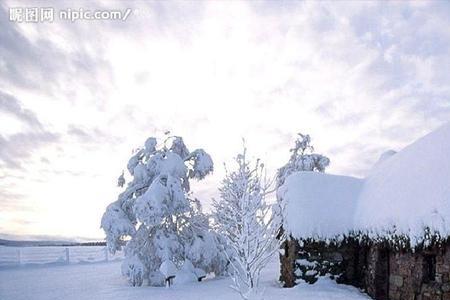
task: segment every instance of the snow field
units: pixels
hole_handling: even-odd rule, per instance
[[[134,300],[150,299],[155,300],[196,300],[200,299],[229,300],[240,299],[239,295],[229,287],[232,279],[226,277],[209,279],[201,282],[195,282],[188,284],[176,284],[170,288],[145,286],[137,287],[131,287],[127,284],[127,280],[120,273],[120,262],[114,262],[105,263],[60,265],[53,266],[6,268],[0,269],[0,299],[5,300],[87,300],[91,299],[102,300],[117,300],[121,299]],[[293,288],[282,288],[277,281],[279,274],[279,259],[274,259],[262,273],[261,285],[265,292],[264,300],[286,300],[291,299],[314,300],[364,300],[371,299],[352,286],[339,285],[328,279],[320,279],[315,285],[301,284]]]

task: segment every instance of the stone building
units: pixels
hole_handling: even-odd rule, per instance
[[[302,246],[295,240],[290,240],[285,245],[287,251],[280,256],[281,264],[281,279],[285,287],[291,287],[299,283],[313,283],[318,280],[318,276],[329,276],[336,279],[338,283],[350,284],[362,289],[375,299],[380,300],[450,300],[450,244],[432,247],[425,250],[396,250],[383,243],[368,245],[362,245],[356,241],[347,241],[338,245],[328,244],[324,242],[304,242]]]
[[[278,198],[286,204],[283,227],[289,238],[283,245],[280,256],[281,270],[280,279],[286,288],[299,284],[313,284],[322,276],[328,276],[340,283],[349,284],[360,288],[373,298],[379,300],[450,300],[450,123],[415,142],[397,153],[391,151],[383,155],[364,179],[313,172],[299,172],[288,177],[285,184],[278,190]]]

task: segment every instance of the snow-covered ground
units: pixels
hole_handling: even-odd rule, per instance
[[[188,300],[206,299],[222,300],[239,299],[238,295],[229,288],[230,278],[215,278],[196,283],[185,285],[172,286],[171,288],[144,287],[129,287],[120,273],[120,261],[87,264],[49,265],[7,268],[0,269],[0,300],[39,300],[66,299],[83,300],[94,299],[98,300],[115,299],[139,300],[144,299],[160,300],[165,299],[175,300],[179,299]],[[354,288],[343,285],[339,285],[329,280],[320,280],[314,285],[302,284],[296,287],[288,289],[280,287],[277,281],[279,274],[279,264],[277,258],[264,270],[262,284],[265,289],[265,299],[275,299],[280,300],[287,299],[320,300],[329,299],[356,300],[371,299]]]

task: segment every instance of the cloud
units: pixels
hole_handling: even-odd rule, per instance
[[[26,199],[26,196],[22,194],[13,193],[6,191],[0,191],[0,201],[3,213],[8,212],[14,212],[18,210],[23,211],[34,211],[32,210],[34,209],[22,201]]]
[[[0,164],[3,167],[15,169],[23,169],[23,164],[26,159],[32,156],[39,148],[58,141],[60,135],[49,132],[41,131],[42,132],[18,133],[6,138],[0,135]]]
[[[27,124],[30,128],[42,129],[42,125],[37,118],[34,112],[30,110],[23,107],[21,103],[15,98],[11,95],[7,94],[0,90],[0,111],[2,111],[12,115],[21,121]]]
[[[317,151],[331,158],[330,173],[364,176],[382,152],[388,149],[398,150],[447,121],[450,116],[450,21],[450,5],[445,2],[338,2],[264,2],[88,2],[85,8],[133,8],[133,13],[126,22],[55,21],[51,24],[16,24],[7,20],[7,4],[0,8],[0,87],[5,93],[0,95],[0,110],[25,125],[10,133],[0,132],[0,163],[11,172],[27,164],[26,178],[11,178],[17,186],[6,190],[10,193],[28,189],[30,181],[41,180],[35,187],[36,192],[22,201],[40,198],[44,207],[54,207],[60,200],[62,208],[73,203],[73,209],[92,213],[90,222],[96,225],[106,204],[115,197],[114,182],[126,164],[131,149],[140,146],[148,136],[162,136],[165,129],[184,137],[190,148],[204,147],[216,162],[216,173],[207,181],[194,186],[206,203],[217,191],[217,184],[223,174],[222,165],[239,151],[242,136],[247,139],[249,152],[264,159],[270,172],[285,163],[297,132],[310,133]],[[85,225],[79,234],[91,235],[94,227]],[[41,219],[70,218],[61,212]],[[57,196],[69,189],[71,201]],[[7,2],[11,5],[24,6],[23,2]]]
[[[81,125],[69,124],[67,132],[68,134],[77,138],[82,142],[93,142],[95,141],[100,142],[104,142],[108,140],[111,142],[117,141],[120,138],[116,137],[115,137],[101,129],[93,127],[88,129],[85,128]]]
[[[40,87],[55,83],[56,79],[55,76],[64,69],[64,59],[60,52],[48,41],[41,39],[33,42],[24,35],[19,29],[16,23],[9,21],[8,12],[8,8],[4,4],[0,6],[0,25],[3,29],[0,33],[0,63],[0,75],[1,81],[4,85],[11,84],[23,88],[27,88],[36,90]]]
[[[23,163],[35,153],[40,148],[56,142],[59,138],[58,134],[48,131],[38,119],[34,112],[22,106],[22,105],[16,98],[11,95],[7,94],[0,90],[0,110],[9,114],[20,121],[28,125],[28,130],[7,136],[0,132],[0,165],[6,169],[23,169]]]
[[[114,80],[111,76],[110,64],[103,58],[100,39],[94,52],[89,43],[84,43],[83,38],[90,35],[90,28],[72,23],[70,30],[56,21],[50,24],[37,23],[31,31],[28,25],[23,26],[9,21],[8,10],[10,6],[26,7],[26,2],[12,3],[8,5],[4,3],[0,5],[0,26],[2,30],[0,34],[0,87],[11,89],[15,88],[32,91],[33,93],[57,95],[59,97],[65,97],[69,100],[82,91],[78,90],[79,83],[83,83],[83,89],[87,89],[91,94],[100,95],[103,87]],[[71,48],[66,48],[66,43],[71,40],[76,41]],[[58,10],[57,4],[53,1],[51,6]],[[97,101],[97,105],[101,106],[103,101]]]

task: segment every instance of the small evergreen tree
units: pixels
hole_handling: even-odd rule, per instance
[[[213,202],[215,218],[218,232],[224,237],[227,245],[227,254],[232,270],[231,276],[233,280],[232,288],[239,292],[243,299],[251,299],[259,297],[260,292],[258,291],[260,272],[278,250],[281,240],[276,238],[280,227],[279,209],[275,210],[266,201],[266,197],[269,192],[270,184],[266,179],[264,171],[264,166],[258,159],[254,166],[247,160],[245,148],[243,152],[236,157],[237,169],[230,173],[228,170],[220,188],[220,200]]]

